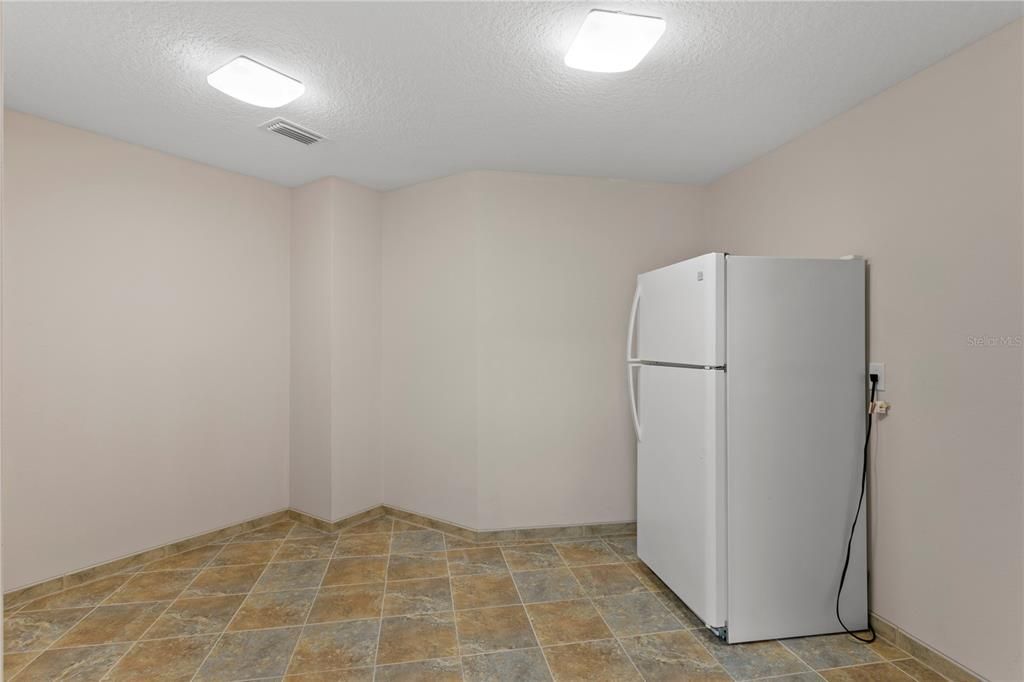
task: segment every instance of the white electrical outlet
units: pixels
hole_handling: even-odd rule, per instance
[[[871,386],[870,377],[871,374],[877,374],[878,380],[876,390],[880,392],[885,390],[885,363],[880,363],[874,362],[869,364],[868,381],[868,390],[870,391]]]

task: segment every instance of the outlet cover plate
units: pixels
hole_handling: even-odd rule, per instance
[[[878,374],[878,381],[876,389],[879,393],[885,390],[885,363],[874,362],[869,363],[868,380],[868,391],[871,387],[870,382],[870,374]]]

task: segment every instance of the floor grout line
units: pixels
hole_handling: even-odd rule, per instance
[[[330,563],[340,541],[341,535],[339,533],[334,540],[330,555],[327,560],[324,571],[312,600],[311,600],[304,616],[299,635],[286,663],[282,676],[287,676],[292,664],[293,659],[299,643],[304,635],[313,608],[323,589],[323,584],[330,569]],[[284,542],[278,549],[274,556],[276,557],[284,547]],[[298,523],[289,531],[289,535],[298,527]]]
[[[169,601],[165,607],[160,613],[146,628],[135,641],[131,643],[125,651],[104,674],[101,680],[107,680],[111,674],[125,657],[129,653],[142,642],[145,641],[145,635],[152,629],[155,624],[171,607],[176,602],[178,597]],[[195,573],[195,574],[189,582],[178,594],[178,596],[188,590],[206,567],[224,550],[221,548],[210,557]],[[132,577],[106,599],[100,604],[102,604],[125,588],[135,578]],[[216,640],[210,650],[211,652],[216,644]]]
[[[678,617],[668,609],[667,605],[665,605],[659,598],[658,602],[663,604],[661,605],[668,610],[671,615],[683,626],[683,630],[691,635],[697,642],[708,654],[715,661],[725,674],[729,678],[734,680],[736,679],[731,672],[727,670],[720,659],[716,656],[715,656],[713,651],[703,642],[699,636],[695,635],[692,631],[701,628],[692,628],[688,627],[686,623],[684,623],[682,619]],[[609,546],[616,555],[620,556],[613,546],[612,548],[609,542],[605,541],[605,544]],[[634,664],[634,667],[637,667],[635,663],[629,655],[628,651],[625,651],[625,647],[622,647],[626,654]],[[649,588],[645,588],[652,594],[655,592]],[[643,580],[637,575],[637,579],[643,583]],[[631,572],[636,576],[636,571],[634,571],[630,568]],[[639,557],[637,557],[637,561],[639,561]],[[656,599],[657,599],[657,595],[654,595]],[[623,562],[627,564],[628,567],[628,562]],[[640,677],[643,677],[642,672]],[[620,646],[621,648],[621,642],[619,642]]]
[[[461,642],[461,637],[459,633],[458,620],[455,609],[454,600],[454,589],[452,579],[453,578],[450,565],[449,553],[447,536],[442,534],[442,538],[445,548],[444,554],[452,609],[452,624],[455,632],[456,644],[456,652],[459,665],[459,669],[460,679],[464,680],[465,674],[462,658],[463,656]]]
[[[503,548],[499,546],[498,549],[504,563],[510,579],[516,592],[520,602],[520,606],[523,610],[529,624],[535,640],[551,679],[555,680],[555,675],[545,652],[544,647],[537,634],[525,602],[522,597],[518,584],[514,580],[513,572],[508,564],[508,561]]]
[[[391,520],[391,529],[388,535],[388,549],[387,558],[385,562],[383,580],[383,586],[381,596],[381,605],[378,620],[378,631],[376,641],[372,666],[371,680],[376,681],[381,638],[383,625],[384,610],[387,594],[388,577],[392,553],[391,548],[393,542],[395,521],[393,517]]]
[[[194,682],[202,669],[205,665],[209,658],[216,649],[223,637],[228,631],[228,629],[247,599],[268,569],[271,564],[268,562],[264,567],[260,574],[253,583],[249,590],[234,612],[222,631],[217,636],[217,638],[206,655],[200,663],[190,680]],[[214,558],[224,551],[223,547]],[[292,531],[289,528],[289,533]]]

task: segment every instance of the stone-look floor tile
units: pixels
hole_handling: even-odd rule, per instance
[[[312,561],[273,563],[268,566],[254,587],[252,592],[275,592],[287,590],[296,590],[319,587],[327,570],[328,560],[316,560]]]
[[[308,538],[293,540],[288,540],[283,543],[277,553],[273,558],[273,562],[300,561],[332,558],[337,540],[330,536],[321,538]]]
[[[818,673],[829,682],[909,682],[913,679],[901,669],[890,663],[877,663],[865,665],[823,670]]]
[[[652,593],[642,593],[619,595],[595,599],[594,603],[604,619],[617,637],[622,637],[683,629],[682,625]]]
[[[451,550],[447,552],[449,567],[451,575],[460,575],[496,573],[509,572],[500,548],[496,547],[484,548]]]
[[[323,587],[354,584],[383,582],[385,578],[385,571],[388,561],[387,557],[372,556],[374,557],[355,557],[337,558],[330,561],[322,583]]]
[[[555,543],[555,548],[569,566],[617,563],[621,561],[620,557],[600,539],[565,541]]]
[[[53,645],[58,648],[134,641],[140,638],[168,606],[168,601],[155,603],[123,604],[98,607],[70,630]]]
[[[508,680],[518,682],[550,682],[551,678],[545,660],[539,648],[529,648],[466,656],[462,657],[463,674],[466,682],[494,682]]]
[[[875,642],[867,645],[873,652],[885,660],[897,660],[911,657],[911,654],[897,647],[887,640],[878,637]]]
[[[288,675],[283,678],[284,682],[372,682],[374,678],[374,670],[370,667],[362,668],[331,671],[326,671],[294,675]]]
[[[390,540],[391,536],[387,534],[375,533],[346,536],[344,535],[338,539],[334,554],[335,557],[350,557],[384,555],[389,554]]]
[[[941,675],[916,659],[909,659],[892,660],[892,664],[900,669],[918,682],[946,682],[946,678]]]
[[[105,679],[111,682],[138,682],[142,680],[149,682],[188,682],[194,675],[212,648],[217,639],[216,635],[202,636],[137,642],[114,667]]]
[[[80,647],[65,649],[52,649],[41,654],[19,673],[15,679],[19,682],[52,682],[59,680],[90,682],[100,680],[129,648],[131,644],[114,644],[101,646]]]
[[[108,598],[105,603],[110,604],[138,602],[168,601],[176,598],[192,581],[199,572],[194,570],[176,570],[150,573],[140,573],[133,576],[123,587]]]
[[[442,551],[446,550],[443,534],[438,531],[417,529],[419,530],[392,533],[391,551],[400,554],[410,554]]]
[[[637,554],[637,541],[635,536],[612,536],[602,538],[622,560],[632,562],[639,561]]]
[[[210,562],[209,566],[220,566],[254,564],[264,564],[270,561],[281,546],[281,541],[264,541],[247,543],[229,544]]]
[[[317,538],[332,537],[337,538],[338,533],[328,533],[302,523],[296,523],[287,537],[288,540],[303,538]]]
[[[377,619],[364,620],[308,625],[304,628],[293,654],[288,674],[296,674],[350,668],[355,668],[373,665],[376,652],[379,623]]]
[[[295,523],[290,521],[282,521],[265,527],[237,535],[232,539],[232,543],[274,540],[283,540],[288,536]]]
[[[792,653],[777,641],[769,641],[734,644],[723,643],[709,630],[691,630],[709,650],[712,654],[735,679],[745,680],[754,678],[778,676],[808,671],[810,669]]]
[[[131,575],[123,574],[111,576],[87,583],[34,600],[24,605],[19,611],[26,612],[40,610],[75,608],[98,605],[131,578]]]
[[[239,609],[228,627],[228,631],[278,628],[305,624],[306,616],[317,594],[317,589],[306,590],[264,593],[251,593]]]
[[[245,594],[225,596],[184,599],[178,599],[165,611],[145,634],[145,639],[153,639],[214,634],[223,632],[245,598]]]
[[[456,612],[455,616],[461,653],[465,655],[503,650],[534,647],[538,645],[524,607],[518,605],[512,606],[483,608]]]
[[[668,588],[652,570],[640,561],[627,562],[627,565],[640,580],[648,590],[656,592],[661,591],[668,591]]]
[[[390,616],[443,611],[449,611],[453,609],[450,585],[447,577],[402,581],[391,581],[387,583],[383,609],[383,616]]]
[[[452,593],[455,610],[493,606],[511,605],[520,603],[519,595],[514,582],[509,574],[486,574],[480,575],[452,576],[451,581]]]
[[[383,682],[461,682],[463,679],[460,662],[458,658],[421,661],[380,666],[376,668],[376,680]]]
[[[449,534],[445,534],[446,549],[450,550],[457,549],[472,549],[490,547],[495,547],[499,545],[498,541],[486,541],[480,542],[468,540]]]
[[[387,580],[405,580],[448,576],[448,566],[444,553],[428,553],[430,554],[406,555],[392,554],[389,559],[387,570]]]
[[[709,652],[689,631],[674,631],[623,638],[619,642],[645,679],[649,682],[673,682],[677,680],[703,680],[709,682],[728,682],[732,679]]]
[[[221,551],[222,546],[208,545],[164,558],[148,564],[143,567],[142,571],[185,570],[196,570],[204,567]]]
[[[624,564],[618,564],[572,567],[572,571],[586,592],[591,596],[597,597],[628,593],[645,592],[645,587],[629,568]]]
[[[782,643],[806,663],[816,670],[879,662],[883,660],[881,656],[877,654],[866,644],[857,641],[845,634],[784,639]]]
[[[824,678],[818,673],[813,671],[778,676],[756,681],[758,682],[822,682]]]
[[[236,594],[246,594],[251,590],[264,570],[265,565],[245,565],[237,566],[212,567],[202,570],[181,596],[186,598],[197,597],[222,596]]]
[[[289,659],[303,628],[295,627],[282,629],[235,632],[223,634],[194,678],[198,682],[222,682],[283,676],[287,667]]]
[[[13,653],[8,653],[3,655],[3,676],[5,680],[9,680],[15,674],[24,668],[43,652],[39,651],[31,651],[33,652]]]
[[[384,583],[357,584],[322,588],[318,593],[306,621],[310,624],[337,621],[376,618],[380,615],[384,591]]]
[[[437,613],[409,616],[401,616],[384,618],[381,624],[379,647],[377,659],[378,664],[397,663],[418,660],[452,657],[458,655],[458,648],[453,613]]]
[[[502,551],[509,569],[516,571],[537,570],[551,568],[563,567],[564,563],[560,555],[552,544],[548,543],[534,544],[502,547]]]
[[[513,578],[524,603],[577,599],[587,596],[585,592],[568,568],[552,569],[512,573]]]
[[[654,594],[676,617],[685,627],[692,628],[703,628],[704,624],[675,594],[668,591],[654,592]]]
[[[342,535],[351,535],[371,533],[391,533],[392,529],[393,521],[390,517],[379,517],[340,531]]]
[[[90,607],[33,612],[21,612],[5,617],[3,640],[5,653],[45,649],[58,638],[69,630],[93,609]]]
[[[547,647],[544,651],[549,666],[556,682],[582,682],[588,680],[600,680],[604,682],[629,682],[642,680],[628,657],[615,640],[599,640],[595,641]]]
[[[526,605],[526,608],[536,634],[542,646],[611,638],[613,635],[602,619],[601,616],[588,599],[550,602]]]
[[[392,532],[395,533],[408,531],[431,530],[430,528],[410,522],[398,519],[394,519],[392,528]]]

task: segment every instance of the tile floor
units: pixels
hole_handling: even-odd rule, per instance
[[[510,680],[742,680],[771,678],[781,681],[930,681],[946,679],[883,640],[867,647],[841,635],[735,645],[720,644],[636,559],[634,536],[550,542],[472,543],[390,518],[380,518],[338,534],[325,534],[300,524],[281,522],[39,599],[5,615],[4,678],[22,682],[62,680],[156,681],[269,680],[312,682],[351,680]]]

